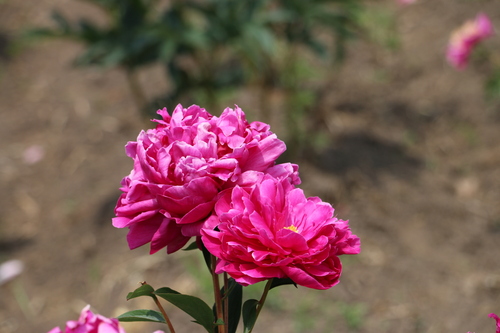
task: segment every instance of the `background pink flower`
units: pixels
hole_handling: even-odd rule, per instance
[[[500,317],[493,313],[490,313],[488,316],[491,318],[495,319],[496,323],[496,333],[500,333]]]
[[[24,264],[23,262],[19,260],[13,259],[14,260],[9,260],[0,264],[0,285],[4,284],[13,279],[23,272],[24,268]]]
[[[470,55],[475,45],[477,44],[486,38],[490,37],[493,33],[493,27],[488,17],[480,12],[474,20],[468,21],[458,29],[454,31],[450,39],[446,54],[448,62],[457,69],[463,69],[467,64]]]
[[[294,188],[287,177],[276,178],[269,174],[265,174],[260,181],[249,187],[236,186],[223,192],[215,207],[215,214],[207,223],[207,227],[202,229],[202,240],[208,251],[220,259],[217,265],[216,273],[226,272],[242,285],[248,285],[272,278],[290,278],[297,284],[316,289],[328,289],[339,282],[342,266],[338,256],[344,254],[356,254],[360,252],[359,238],[351,233],[347,222],[333,217],[334,210],[330,204],[322,202],[318,197],[306,198],[302,190]]]
[[[107,318],[98,314],[94,314],[90,309],[90,305],[87,305],[82,311],[80,317],[77,321],[67,321],[65,329],[63,332],[58,326],[49,331],[48,333],[126,333],[124,329],[119,325],[119,321],[114,318]]]
[[[35,144],[27,148],[23,151],[23,159],[24,163],[29,165],[34,164],[40,161],[44,158],[45,154],[45,149],[40,145]]]
[[[500,317],[493,313],[490,313],[488,316],[491,318],[495,319],[496,323],[496,333],[500,333]],[[466,333],[473,333],[469,331],[469,332]]]
[[[404,5],[412,4],[418,1],[416,0],[397,0],[398,3]]]
[[[215,203],[215,198],[220,191],[233,185],[240,180],[242,173],[263,171],[275,164],[276,159],[286,150],[285,144],[270,131],[269,125],[258,122],[248,123],[242,110],[236,106],[235,110],[228,108],[218,117],[213,116],[200,107],[194,105],[185,109],[179,104],[170,116],[166,109],[157,111],[163,119],[154,121],[158,123],[156,128],[141,132],[135,142],[129,142],[126,146],[127,155],[134,160],[134,167],[130,174],[122,180],[122,192],[115,209],[116,216],[113,220],[113,225],[118,228],[129,227],[127,239],[131,249],[151,242],[151,254],[167,246],[167,253],[173,253],[183,247],[192,236],[199,236],[201,228],[206,218],[210,216]]]

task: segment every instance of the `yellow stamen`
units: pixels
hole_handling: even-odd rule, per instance
[[[286,229],[290,230],[297,233],[298,233],[298,229],[293,225],[286,227],[283,228]]]

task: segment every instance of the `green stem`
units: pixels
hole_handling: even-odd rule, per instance
[[[30,304],[30,300],[23,285],[17,281],[13,281],[11,284],[12,292],[18,304],[27,320],[30,320],[36,316],[33,312],[32,306]]]
[[[211,256],[211,269],[212,279],[214,290],[215,305],[216,309],[217,321],[221,320],[224,321],[224,318],[222,306],[222,302],[220,290],[220,286],[218,274],[215,273],[216,267],[216,257],[212,255]],[[226,322],[224,322],[224,325],[218,325],[218,333],[225,333]]]
[[[257,319],[261,311],[267,297],[269,291],[272,284],[273,279],[269,279],[265,287],[262,295],[259,301],[256,311],[256,316],[255,321],[257,321]],[[250,333],[253,331],[253,330],[253,329],[255,326],[251,328],[249,332]]]
[[[224,312],[224,322],[225,332],[229,331],[228,330],[229,318],[229,291],[229,283],[228,276],[226,272],[224,272],[224,291],[223,295],[224,307],[223,306]]]
[[[163,307],[162,306],[157,297],[153,297],[154,301],[165,319],[171,333],[175,333],[175,331],[171,322]]]

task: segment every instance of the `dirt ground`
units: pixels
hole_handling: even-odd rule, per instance
[[[352,229],[362,240],[362,254],[344,259],[344,275],[339,285],[325,292],[287,286],[273,290],[255,332],[382,332],[393,333],[494,332],[494,321],[486,316],[500,310],[500,110],[498,104],[485,102],[482,85],[485,74],[473,66],[458,73],[445,63],[443,53],[450,31],[481,10],[489,15],[496,27],[500,27],[500,4],[496,1],[426,0],[404,8],[385,0],[371,6],[395,11],[401,39],[400,50],[391,51],[361,40],[350,45],[347,61],[321,105],[330,136],[325,148],[294,162],[300,164],[303,190],[333,204],[339,217],[350,220]],[[147,300],[125,301],[125,295],[145,279],[155,287],[165,286],[205,297],[199,258],[186,253],[167,256],[164,252],[149,256],[146,248],[129,251],[125,239],[126,231],[110,226],[121,178],[128,174],[133,165],[122,149],[127,141],[134,140],[141,129],[154,126],[139,117],[121,71],[71,67],[71,63],[82,47],[66,41],[46,41],[21,48],[12,56],[4,55],[4,45],[27,25],[49,25],[51,8],[59,8],[70,15],[95,14],[95,9],[82,2],[67,0],[0,0],[0,260],[21,259],[26,267],[21,276],[0,288],[0,333],[43,332],[74,318],[88,302],[101,314],[111,317],[135,308],[154,308]],[[158,67],[141,71],[141,79],[151,98],[168,87]],[[182,314],[170,308],[179,332],[200,332],[204,331]],[[126,325],[127,332],[154,332],[155,325],[131,323]],[[248,113],[259,104],[246,95],[237,102]],[[500,51],[499,35],[487,42],[487,46]],[[272,123],[277,132],[280,136],[280,124]],[[36,152],[42,152],[41,160],[35,161]]]

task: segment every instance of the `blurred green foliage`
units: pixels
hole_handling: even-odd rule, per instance
[[[496,68],[495,70],[491,71],[484,84],[486,97],[490,100],[494,100],[498,101],[500,98],[500,68]]]
[[[360,11],[358,19],[360,25],[364,27],[364,31],[367,31],[367,37],[372,41],[388,50],[394,51],[398,50],[401,46],[400,36],[399,35],[397,25],[397,18],[390,9],[376,6],[367,10]]]
[[[32,30],[31,36],[62,37],[84,42],[86,49],[75,62],[81,65],[118,66],[128,71],[133,71],[145,65],[157,62],[163,63],[176,88],[172,95],[178,97],[195,88],[202,88],[208,91],[239,86],[252,80],[263,81],[276,81],[276,53],[278,44],[302,45],[318,56],[325,57],[330,55],[331,46],[325,39],[334,38],[334,59],[341,59],[344,53],[345,41],[357,32],[357,12],[360,6],[360,0],[241,0],[173,1],[162,10],[157,0],[87,0],[103,9],[109,18],[109,24],[104,28],[83,17],[77,22],[71,22],[57,10],[52,13],[56,28],[44,28]],[[320,38],[321,29],[326,29],[333,34],[325,38]]]
[[[367,311],[366,306],[362,303],[355,303],[351,304],[339,302],[340,310],[349,329],[353,331],[359,330],[363,325],[365,316]]]
[[[269,117],[271,111],[270,96],[277,88],[284,92],[285,115],[289,136],[296,143],[303,142],[316,131],[305,128],[304,117],[315,105],[320,89],[310,82],[319,76],[318,72],[325,76],[332,77],[338,65],[345,57],[346,42],[360,33],[362,29],[360,24],[362,0],[194,0],[161,2],[157,0],[84,0],[101,8],[108,18],[107,24],[103,26],[83,17],[74,23],[57,10],[52,14],[56,27],[31,29],[28,35],[37,39],[43,37],[67,38],[83,43],[86,47],[76,60],[76,64],[85,66],[118,67],[125,70],[132,95],[141,110],[151,110],[165,106],[171,110],[177,103],[202,105],[211,110],[216,110],[224,98],[244,87],[254,87],[258,93],[262,118]],[[138,70],[149,64],[162,64],[172,88],[154,100],[147,100],[137,77]],[[322,70],[315,72],[312,68],[320,66]]]

